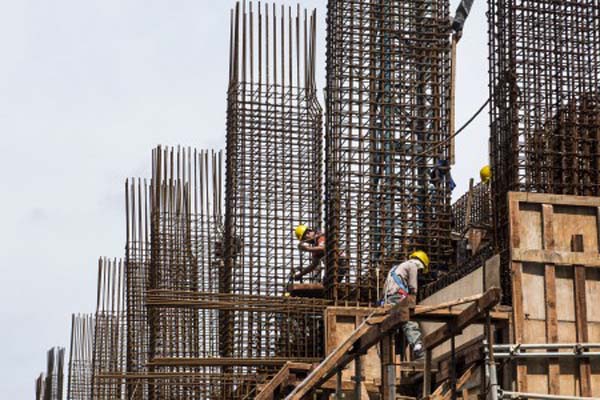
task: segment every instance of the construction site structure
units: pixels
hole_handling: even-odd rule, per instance
[[[475,399],[524,398],[567,399],[600,397],[600,322],[592,310],[600,295],[599,111],[600,8],[596,1],[489,0],[491,160],[492,183],[470,181],[469,191],[451,206],[455,83],[457,34],[453,36],[448,0],[329,0],[327,4],[327,78],[324,126],[315,77],[317,11],[252,2],[238,2],[231,11],[226,151],[159,146],[152,151],[150,177],[125,180],[126,238],[124,258],[99,258],[95,314],[73,316],[66,392],[68,400],[245,399]],[[433,272],[420,282],[418,304],[406,299],[395,305],[381,305],[383,284],[390,268],[409,258],[414,249],[429,253]],[[51,350],[46,373],[36,380],[36,399],[63,400],[64,350]],[[325,253],[314,272],[299,279],[297,274],[316,260],[299,249],[293,229],[303,223],[326,236]],[[416,361],[400,331],[408,321],[420,322],[426,358]]]

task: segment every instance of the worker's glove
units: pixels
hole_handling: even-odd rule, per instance
[[[301,251],[306,251],[309,247],[309,245],[308,244],[304,242],[300,242],[298,245],[298,249],[303,250]]]

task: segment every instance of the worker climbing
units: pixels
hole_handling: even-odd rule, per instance
[[[326,284],[329,280],[328,277],[322,278],[323,263],[325,258],[325,252],[326,236],[322,231],[310,229],[307,225],[301,224],[296,227],[294,231],[296,237],[299,241],[298,248],[303,252],[308,252],[311,256],[311,262],[309,266],[301,269],[293,275],[293,279],[300,280],[305,276],[309,274],[312,282],[320,282],[323,280]],[[338,259],[337,275],[336,279],[338,283],[348,276],[348,261],[344,252],[340,252]]]
[[[484,184],[489,184],[492,178],[492,171],[490,166],[489,165],[485,165],[485,166],[481,168],[480,173],[481,182]]]
[[[410,255],[409,260],[402,263],[391,268],[386,279],[384,289],[384,304],[397,304],[408,297],[410,303],[416,304],[416,296],[418,292],[418,274],[420,270],[428,274],[430,261],[428,255],[423,251],[419,250],[414,252]],[[424,349],[422,341],[422,334],[417,322],[412,321],[408,321],[402,327],[404,335],[409,344],[412,349],[414,359],[422,359],[424,355]]]
[[[310,253],[311,257],[311,262],[309,266],[305,268],[301,268],[293,277],[294,279],[299,280],[310,273],[312,281],[321,281],[322,261],[325,255],[325,236],[323,232],[310,229],[307,225],[301,224],[296,227],[294,231],[298,241],[299,239],[298,249],[304,252]]]

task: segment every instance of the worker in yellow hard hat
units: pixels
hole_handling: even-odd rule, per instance
[[[305,275],[312,274],[313,281],[320,280],[322,265],[322,261],[325,255],[325,236],[323,232],[311,229],[306,224],[300,224],[294,230],[295,235],[299,242],[298,247],[301,251],[309,253],[312,257],[311,263],[307,268],[302,268],[294,275],[293,279],[302,279]]]
[[[299,242],[298,247],[301,251],[309,253],[312,258],[310,265],[305,268],[301,268],[298,272],[294,274],[293,278],[299,280],[308,274],[312,274],[312,281],[316,282],[321,280],[321,272],[323,268],[323,263],[325,255],[325,251],[326,237],[324,232],[317,230],[310,229],[305,223],[297,226],[294,230],[296,238]],[[348,260],[344,252],[340,251],[338,255],[337,267],[335,273],[329,275],[336,275],[336,279],[338,283],[348,276]],[[331,283],[333,277],[329,277],[332,279],[327,278],[323,280]]]
[[[429,273],[430,258],[423,250],[417,250],[410,255],[409,260],[397,265],[393,266],[389,272],[385,282],[384,291],[384,304],[398,304],[407,297],[412,304],[416,304],[416,298],[418,291],[418,272]],[[422,334],[417,322],[412,321],[408,321],[402,327],[404,335],[412,349],[414,358],[419,359],[423,358],[424,354],[424,349],[422,341]]]
[[[489,183],[492,177],[492,170],[490,166],[488,165],[483,166],[480,171],[480,176],[482,183],[487,184]]]

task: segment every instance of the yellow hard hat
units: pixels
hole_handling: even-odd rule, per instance
[[[294,231],[297,239],[301,241],[304,235],[304,234],[309,228],[307,225],[301,224],[296,227]]]
[[[424,251],[418,250],[411,254],[409,258],[412,259],[417,259],[419,260],[423,263],[424,267],[424,272],[427,273],[429,272],[429,268],[430,260],[428,256]]]
[[[484,183],[488,183],[492,177],[492,171],[490,166],[489,165],[485,165],[480,171],[480,177],[482,182]]]

